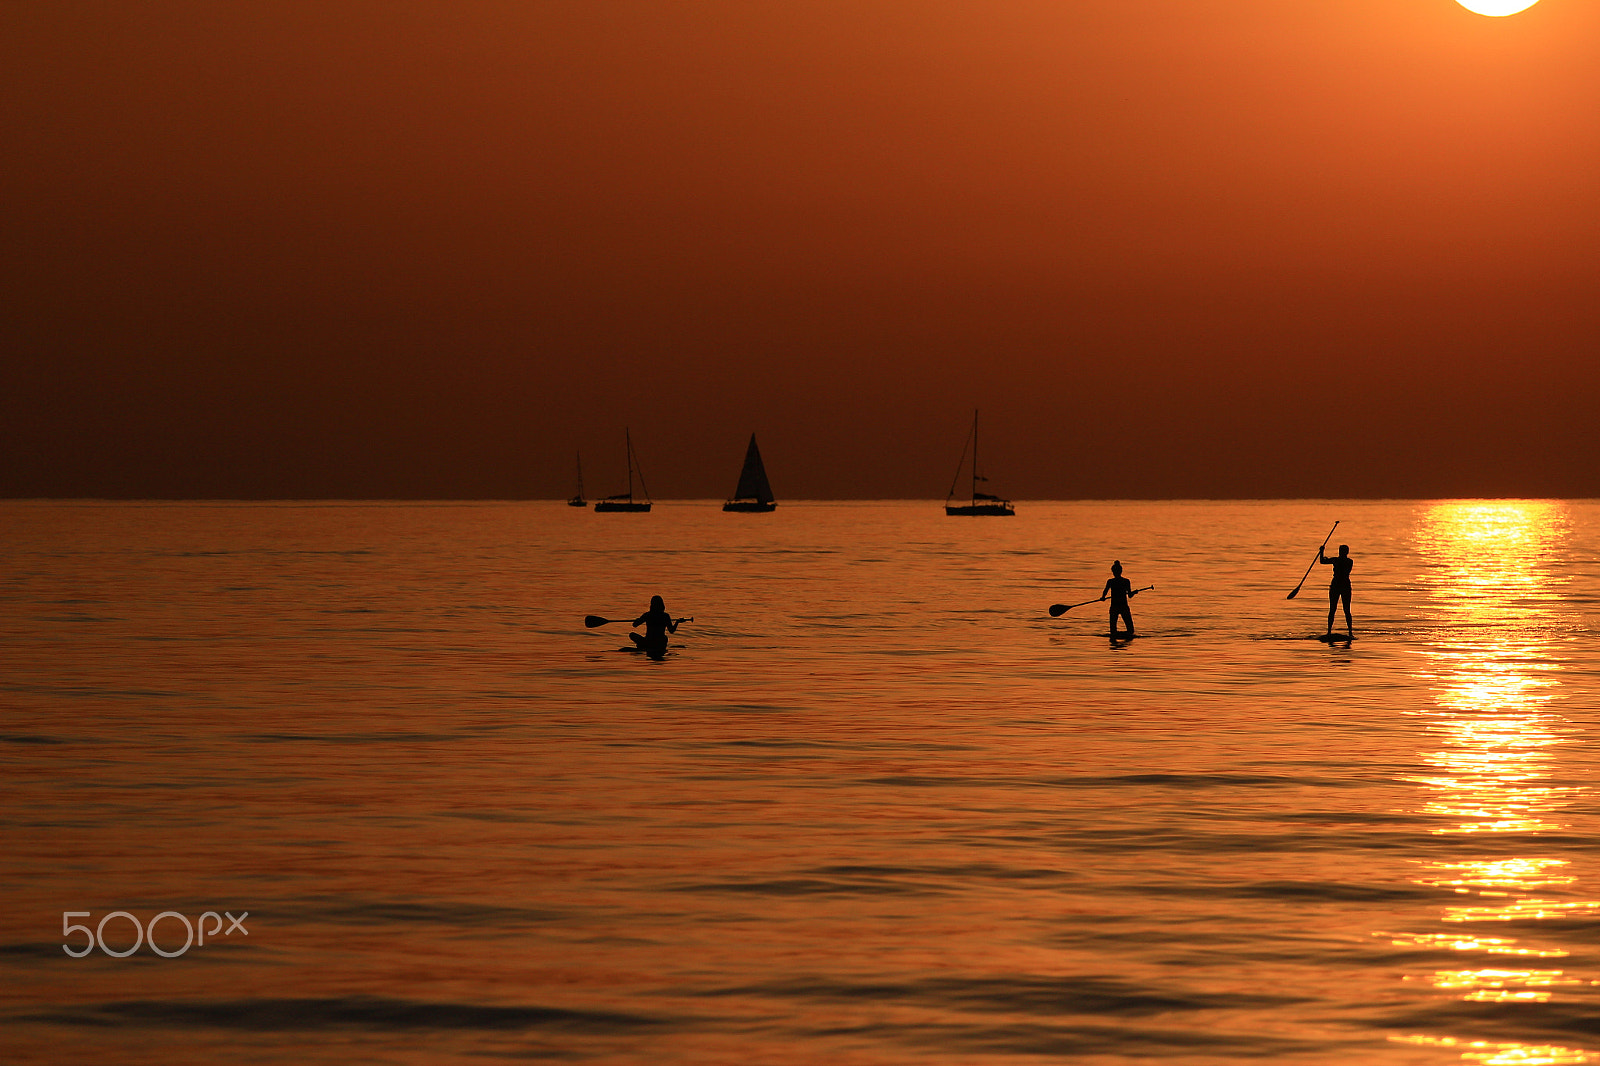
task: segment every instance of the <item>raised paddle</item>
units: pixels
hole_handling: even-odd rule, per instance
[[[615,619],[610,619],[594,615],[587,615],[584,621],[586,628],[594,628],[608,624],[615,621],[622,621]],[[693,617],[676,619],[675,625],[694,621]]]
[[[1065,604],[1054,604],[1047,609],[1051,617],[1059,617],[1067,611],[1077,607],[1083,606],[1091,603],[1104,602],[1107,597],[1103,596],[1069,605]],[[1148,586],[1139,589],[1131,590],[1129,594],[1130,596],[1138,592],[1154,590],[1155,586]]]
[[[1324,556],[1324,551],[1327,544],[1340,522],[1336,521],[1319,549],[1317,558],[1313,559],[1302,578],[1292,591],[1287,595],[1286,599],[1295,599],[1312,569]]]

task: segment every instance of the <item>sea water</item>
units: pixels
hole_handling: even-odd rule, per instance
[[[1600,812],[1596,805],[1600,680],[1600,504],[1572,501],[1020,503],[1015,518],[945,518],[938,503],[783,503],[773,515],[725,515],[711,502],[662,502],[648,515],[600,515],[554,503],[11,503],[0,505],[0,800],[0,1061],[149,1063],[561,1061],[719,1063],[1301,1062],[1305,1063],[1600,1063]],[[1287,600],[1333,521],[1354,555],[1354,642],[1323,644],[1330,567],[1314,566],[1299,597]],[[1046,607],[1098,596],[1115,558],[1142,593],[1131,602],[1140,638],[1111,643],[1100,603],[1050,618]],[[662,661],[618,651],[655,594],[684,622]],[[622,620],[587,630],[585,614]]]

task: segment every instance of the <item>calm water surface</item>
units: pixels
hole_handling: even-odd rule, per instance
[[[661,503],[650,516],[597,515],[556,504],[0,504],[0,833],[0,1061],[138,1063],[572,1061],[718,1063],[1020,1063],[1025,1062],[1600,1063],[1600,808],[1600,505],[1587,501],[1022,504],[1015,520],[945,519],[936,503],[785,504],[772,516],[722,515],[712,503]],[[245,927],[180,955],[66,956],[62,913],[120,911],[148,923],[157,913],[249,912]],[[1356,641],[1322,645],[1328,567],[1285,600],[1333,519],[1354,553]],[[655,592],[686,622],[664,662],[618,653],[628,627],[583,628],[585,613],[631,619]],[[1046,606],[1096,596],[1115,557],[1147,592],[1132,602],[1142,639],[1111,645],[1099,606],[1048,618]],[[136,943],[129,919],[103,927],[111,951]],[[175,953],[185,930],[167,918],[155,944]]]

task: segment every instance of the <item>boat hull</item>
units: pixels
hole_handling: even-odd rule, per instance
[[[643,513],[651,510],[652,504],[648,502],[610,501],[601,501],[595,502],[594,511],[599,512]]]
[[[775,501],[764,502],[756,500],[731,500],[724,503],[723,512],[744,513],[768,513],[775,510],[777,506]]]
[[[945,509],[947,516],[1014,516],[1014,507],[1008,502],[1004,503],[972,504],[966,505],[946,505]]]
[[[582,497],[576,496],[567,500],[567,505],[571,507],[581,508],[585,508],[589,505]]]

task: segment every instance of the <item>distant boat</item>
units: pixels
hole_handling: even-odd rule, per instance
[[[947,516],[1011,516],[1015,514],[1012,502],[977,490],[977,482],[987,480],[978,473],[978,413],[975,408],[972,429],[967,441],[947,498],[945,509]],[[961,472],[965,465],[969,448],[972,455],[970,504],[952,504]]]
[[[761,513],[775,511],[776,505],[757,445],[755,436],[752,432],[734,497],[724,503],[723,512]]]
[[[579,453],[576,460],[577,488],[577,493],[566,502],[572,507],[584,508],[589,505],[584,497],[584,491],[581,467],[581,453]]]
[[[594,504],[594,511],[599,512],[649,512],[652,507],[644,481],[642,471],[638,469],[637,457],[631,444],[631,432],[625,429],[625,437],[628,471],[628,492],[624,494],[605,497]],[[643,502],[635,501],[633,488],[634,476],[638,470],[640,487],[646,497]]]

